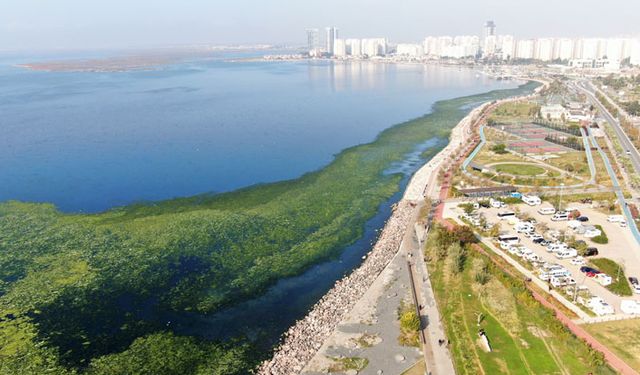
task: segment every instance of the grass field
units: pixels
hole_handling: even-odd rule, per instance
[[[531,121],[532,117],[538,113],[539,108],[538,104],[531,102],[507,102],[497,107],[490,116],[492,118],[497,122]]]
[[[599,341],[606,344],[608,348],[616,354],[629,365],[640,372],[640,340],[637,339],[640,337],[640,319],[627,319],[629,320],[616,321],[586,325],[582,326]]]
[[[605,288],[616,294],[622,296],[629,296],[633,295],[631,288],[628,282],[623,268],[613,260],[606,258],[596,258],[589,261],[590,265],[612,277],[613,283]]]
[[[538,166],[533,165],[521,164],[500,164],[492,166],[499,172],[515,175],[526,176],[534,176],[543,174],[547,171],[543,168]]]
[[[431,232],[427,246],[426,253],[429,263],[432,284],[451,346],[451,351],[457,374],[588,374],[614,374],[609,368],[602,365],[602,359],[583,342],[568,332],[555,318],[552,313],[537,302],[526,289],[522,281],[506,275],[486,257],[468,249],[462,272],[456,274],[452,265],[457,263],[451,256],[446,243],[441,239],[447,236]],[[483,329],[488,337],[492,351],[485,351],[479,342],[478,329]]]

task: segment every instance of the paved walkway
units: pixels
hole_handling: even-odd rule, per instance
[[[609,174],[613,184],[613,188],[626,219],[627,224],[631,231],[637,243],[640,245],[640,232],[637,227],[623,193],[616,175],[605,152],[602,149],[593,135],[590,135],[590,139],[593,144],[597,149],[601,156],[605,164],[606,169]]]
[[[437,340],[446,339],[446,332],[442,323],[440,313],[436,302],[431,284],[427,267],[422,252],[422,246],[427,234],[424,227],[414,226],[415,230],[411,237],[411,248],[407,249],[413,264],[415,287],[418,294],[419,303],[422,307],[419,312],[424,324],[423,332],[427,342],[424,350],[428,373],[432,375],[444,375],[455,374],[455,370],[453,364],[450,353],[446,345],[441,345]]]

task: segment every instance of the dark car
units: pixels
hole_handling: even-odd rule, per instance
[[[544,238],[537,238],[533,240],[533,243],[541,244],[544,240],[545,242]]]
[[[596,273],[600,272],[598,270],[591,267],[586,266],[582,266],[581,268],[580,266],[580,271],[584,273]]]
[[[629,277],[629,282],[633,285],[638,285],[639,283],[637,278],[635,277]]]
[[[581,222],[585,222],[589,221],[589,218],[586,216],[579,216],[576,220],[580,221]]]
[[[594,247],[590,247],[586,249],[583,255],[583,256],[587,257],[591,256],[595,256],[599,254],[598,249]]]
[[[584,266],[580,268],[580,271],[586,274],[586,276],[591,277],[595,277],[596,275],[602,273],[596,269],[590,267]]]

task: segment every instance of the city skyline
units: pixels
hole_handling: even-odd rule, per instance
[[[323,28],[330,25],[338,25],[351,35],[383,35],[395,42],[419,42],[426,35],[482,35],[484,21],[493,20],[498,26],[500,33],[514,35],[522,38],[560,36],[565,37],[591,37],[637,36],[640,32],[636,27],[635,17],[640,11],[640,5],[621,0],[613,0],[606,3],[591,1],[576,1],[556,2],[545,0],[527,8],[517,7],[503,0],[442,2],[430,4],[414,0],[393,4],[385,0],[340,2],[336,0],[312,1],[301,4],[292,0],[280,0],[266,4],[243,0],[229,4],[215,4],[201,0],[192,1],[188,7],[177,7],[167,1],[149,2],[145,0],[133,3],[117,0],[107,3],[88,3],[77,0],[63,0],[53,3],[43,3],[36,0],[8,0],[0,16],[0,50],[17,49],[68,49],[138,47],[189,44],[279,44],[302,45],[305,41],[298,31],[313,25]],[[616,17],[605,18],[599,16],[610,13],[612,8],[616,13]]]

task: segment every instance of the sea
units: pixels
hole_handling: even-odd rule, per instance
[[[93,213],[136,202],[153,201],[199,194],[225,192],[252,185],[294,178],[327,165],[344,148],[372,141],[383,129],[428,113],[435,101],[517,86],[517,82],[497,81],[466,68],[370,62],[292,61],[248,61],[238,52],[233,54],[217,53],[208,58],[177,63],[146,71],[106,72],[53,72],[33,71],[17,66],[44,59],[34,55],[0,55],[0,201],[12,200],[54,203],[60,211]],[[45,59],[65,58],[49,54]]]
[[[93,213],[136,202],[153,201],[205,193],[225,192],[256,184],[291,179],[329,164],[338,152],[355,145],[373,141],[384,128],[428,114],[436,101],[519,86],[519,81],[497,81],[469,68],[357,61],[345,62],[319,61],[261,61],[243,59],[254,55],[217,53],[210,58],[172,64],[147,71],[105,72],[45,72],[28,70],[17,65],[45,59],[56,60],[60,56],[0,56],[0,201],[13,200],[54,203],[60,211]],[[393,169],[405,174],[398,193],[380,204],[377,214],[366,223],[362,237],[344,249],[337,258],[313,266],[300,275],[280,280],[262,295],[210,315],[165,312],[160,318],[174,332],[216,341],[244,337],[253,342],[264,357],[287,329],[305,314],[338,280],[358,266],[371,247],[412,174],[424,162],[420,153],[431,147],[443,147],[448,140],[435,138],[428,140]]]

